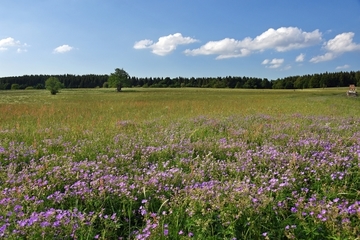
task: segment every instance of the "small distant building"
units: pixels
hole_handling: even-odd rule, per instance
[[[357,96],[357,93],[356,88],[354,84],[350,84],[352,85],[349,85],[349,90],[347,92],[347,96]]]

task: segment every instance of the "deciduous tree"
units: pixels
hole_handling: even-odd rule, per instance
[[[130,87],[131,83],[129,74],[124,70],[122,69],[116,68],[114,73],[111,73],[110,77],[109,75],[108,81],[109,87],[115,87],[119,93],[123,87]]]
[[[63,87],[60,81],[55,77],[51,77],[49,78],[45,81],[45,85],[46,89],[50,91],[52,95],[56,95],[56,92],[57,94],[62,87]]]

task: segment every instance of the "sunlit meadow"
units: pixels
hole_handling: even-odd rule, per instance
[[[112,89],[63,90],[55,96],[44,90],[0,91],[0,238],[15,239],[355,239],[360,237],[360,122],[360,98],[346,97],[346,89],[290,90],[180,89],[148,89],[132,88],[118,94]]]

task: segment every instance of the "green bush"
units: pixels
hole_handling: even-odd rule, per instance
[[[61,82],[55,77],[51,77],[47,79],[45,83],[46,89],[47,89],[52,93],[50,94],[54,95],[59,92],[60,89],[64,87],[63,86]]]
[[[12,84],[11,86],[11,90],[18,90],[20,87],[20,85],[18,84]]]

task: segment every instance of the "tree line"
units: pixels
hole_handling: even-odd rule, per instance
[[[175,88],[186,87],[213,88],[236,88],[259,89],[298,89],[313,88],[336,87],[345,87],[351,84],[360,85],[360,71],[351,71],[349,72],[339,72],[302,75],[303,76],[291,76],[274,80],[269,80],[266,78],[232,76],[220,77],[193,77],[189,78],[185,77],[177,77],[173,78],[167,77],[129,77],[127,87],[143,87],[164,88],[171,87]],[[62,84],[63,88],[84,88],[109,87],[109,81],[111,82],[113,74],[96,75],[94,74],[81,75],[65,74],[63,75],[30,75],[6,77],[0,78],[0,90],[15,89],[27,89],[31,88],[38,89],[44,89],[46,80],[51,77],[56,77]]]

